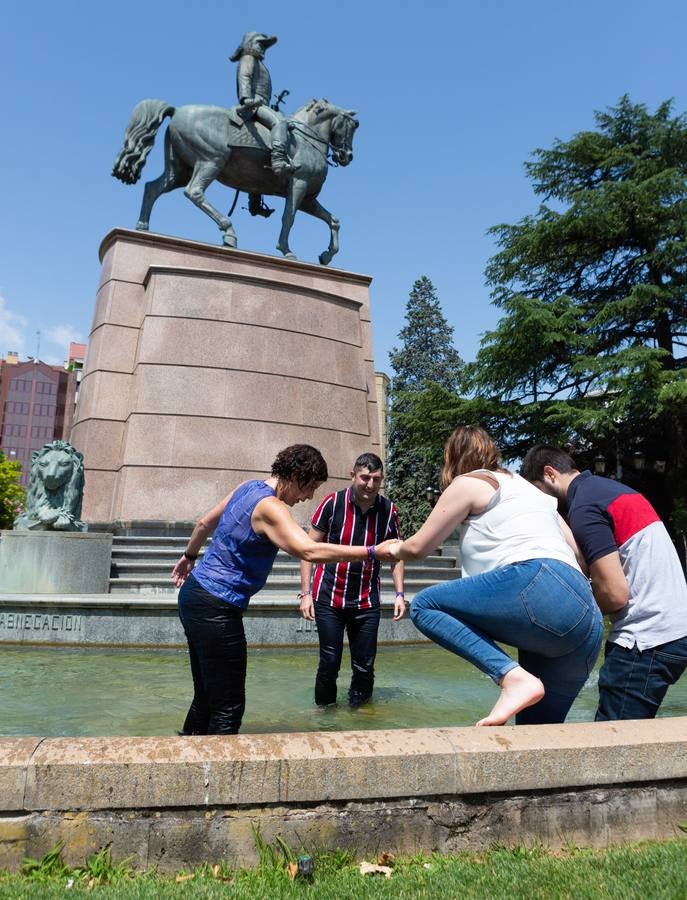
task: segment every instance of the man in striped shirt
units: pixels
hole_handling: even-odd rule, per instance
[[[327,495],[314,513],[309,534],[312,540],[369,547],[369,559],[364,563],[317,564],[313,575],[313,563],[301,561],[300,610],[303,618],[316,621],[319,640],[320,658],[315,687],[315,703],[322,706],[336,703],[337,679],[342,659],[344,631],[347,633],[351,655],[352,677],[348,695],[349,704],[355,708],[371,698],[374,682],[374,666],[380,617],[380,563],[374,556],[374,546],[385,540],[400,537],[397,511],[393,503],[379,494],[383,476],[383,463],[374,453],[364,453],[355,461],[349,488]],[[391,563],[392,577],[395,591],[394,622],[404,616],[403,562]]]
[[[604,663],[599,674],[599,704],[595,720],[654,718],[669,686],[677,681],[687,666],[687,584],[677,554],[663,522],[645,497],[622,483],[577,469],[571,457],[559,448],[540,445],[531,449],[523,461],[521,475],[564,505],[571,530],[587,563],[596,600],[602,612],[610,616],[611,625],[605,649]]]

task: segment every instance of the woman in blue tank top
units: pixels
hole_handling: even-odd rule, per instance
[[[245,707],[245,686],[247,651],[242,615],[251,597],[264,586],[279,548],[293,556],[313,562],[360,561],[375,557],[375,546],[346,546],[314,542],[293,519],[288,508],[299,502],[311,499],[315,491],[328,477],[326,462],[316,448],[302,444],[288,447],[276,456],[269,479],[245,481],[197,522],[184,553],[173,569],[172,579],[180,589],[178,600],[179,614],[188,643],[194,694],[181,734],[237,734]],[[195,567],[200,548],[211,533],[212,541],[201,562]]]

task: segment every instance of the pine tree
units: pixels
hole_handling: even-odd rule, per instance
[[[684,365],[687,328],[687,117],[672,115],[672,103],[662,103],[653,115],[624,95],[616,106],[596,115],[596,128],[537,151],[525,168],[543,201],[536,212],[513,225],[501,224],[492,229],[500,248],[486,269],[494,303],[505,313],[495,330],[485,336],[469,382],[478,396],[502,403],[504,428],[511,453],[517,455],[537,440],[568,444],[581,457],[599,452],[625,461],[635,448],[644,451],[649,458],[668,457],[668,494],[684,496],[687,467],[687,369]]]
[[[414,282],[406,307],[406,324],[398,334],[403,344],[401,348],[393,348],[389,355],[394,372],[392,390],[396,393],[421,390],[429,384],[437,384],[449,390],[457,390],[462,368],[462,360],[453,345],[453,327],[449,325],[443,313],[433,284],[427,276],[423,276]]]
[[[459,386],[463,365],[459,355],[453,344],[453,327],[449,325],[442,311],[434,286],[428,277],[422,276],[413,285],[406,307],[406,323],[398,335],[403,345],[390,351],[390,359],[394,374],[392,378],[389,435],[389,456],[387,470],[387,491],[399,508],[403,533],[410,536],[421,524],[432,509],[426,498],[426,488],[437,486],[445,428],[440,430],[438,441],[436,435],[419,437],[415,412],[428,391],[438,390],[443,396],[455,392]]]

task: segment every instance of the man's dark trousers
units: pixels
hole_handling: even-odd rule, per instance
[[[348,637],[352,669],[352,677],[348,695],[350,706],[359,706],[371,697],[374,684],[374,665],[377,649],[377,637],[380,619],[380,607],[361,609],[354,607],[335,608],[317,601],[314,606],[319,639],[320,657],[315,686],[315,703],[323,706],[337,702],[337,679],[342,659],[344,631]]]
[[[675,684],[687,667],[687,636],[640,652],[637,647],[627,648],[612,642],[606,642],[604,662],[599,674],[599,706],[595,717],[596,721],[654,718],[670,685]]]

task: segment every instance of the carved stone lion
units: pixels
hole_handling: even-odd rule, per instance
[[[45,445],[33,453],[25,511],[14,521],[14,528],[20,530],[85,531],[87,526],[80,520],[84,483],[83,455],[66,441],[57,440]]]

